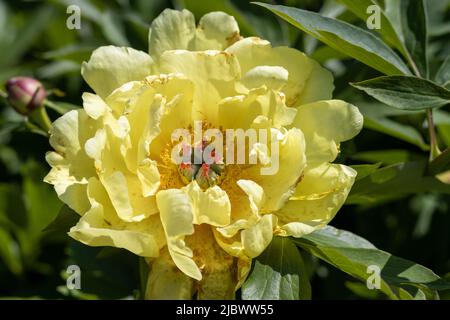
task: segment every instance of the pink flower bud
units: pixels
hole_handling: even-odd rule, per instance
[[[32,78],[28,77],[16,77],[9,79],[6,85],[6,89],[8,94],[8,100],[11,105],[15,110],[21,114],[25,115],[29,115],[32,111],[41,106],[46,97],[46,93],[44,88],[42,84],[38,81]]]

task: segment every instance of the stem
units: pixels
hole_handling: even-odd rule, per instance
[[[44,102],[44,106],[47,106],[55,110],[59,109],[58,108],[58,106],[54,103],[51,101],[47,99],[45,99]]]
[[[431,147],[429,160],[431,161],[435,159],[436,157],[440,155],[441,151],[439,149],[437,142],[436,133],[434,124],[433,119],[433,114],[432,109],[427,109],[427,119],[429,132],[430,140],[430,149]]]
[[[30,114],[30,119],[31,119],[42,129],[46,132],[50,132],[49,131],[52,125],[45,108],[43,105],[35,110]]]
[[[148,277],[149,270],[149,266],[147,262],[144,257],[139,257],[139,264],[140,284],[140,299],[142,300],[146,299],[146,292]]]
[[[436,136],[436,132],[433,119],[433,111],[430,107],[426,111],[427,120],[429,133],[430,145],[430,153],[429,160],[430,162],[436,158],[441,152],[438,145]],[[417,67],[410,54],[406,51],[407,52],[407,56],[406,57],[414,73],[417,77],[422,78],[421,74]]]

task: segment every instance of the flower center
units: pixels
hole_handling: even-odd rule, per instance
[[[201,145],[194,146],[184,145],[182,152],[188,159],[188,161],[181,162],[178,166],[178,171],[184,183],[191,183],[194,179],[203,190],[214,186],[220,184],[223,178],[225,170],[225,165],[223,160],[223,156],[218,153],[217,154],[215,149],[208,148],[210,142],[203,140]],[[205,160],[205,155],[210,159],[207,164]]]

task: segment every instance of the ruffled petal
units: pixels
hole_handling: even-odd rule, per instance
[[[174,262],[179,269],[188,276],[197,280],[201,280],[202,276],[200,270],[192,258],[193,254],[192,250],[186,246],[185,237],[194,233],[193,218],[193,210],[191,202],[188,195],[181,190],[177,189],[160,190],[156,195],[156,199],[160,214],[162,224],[166,235],[169,252]]]
[[[68,112],[54,122],[50,131],[50,143],[56,152],[49,152],[46,156],[46,160],[52,168],[48,175],[44,179],[45,182],[53,184],[57,193],[59,198],[71,208],[82,215],[89,207],[89,203],[86,192],[86,187],[88,179],[96,174],[93,160],[86,155],[83,149],[84,144],[97,130],[98,124],[87,115],[85,111],[82,109]]]
[[[243,171],[243,177],[254,181],[264,189],[265,201],[261,209],[262,212],[269,213],[277,210],[282,207],[292,194],[301,178],[304,169],[306,165],[305,148],[305,141],[302,131],[296,128],[293,128],[285,132],[271,129],[272,141],[267,143],[266,148],[253,148],[258,154],[260,161],[263,160],[268,163],[255,165]]]
[[[95,50],[92,54],[88,62],[83,62],[81,72],[84,79],[89,85],[100,97],[105,98],[114,90],[126,83],[135,80],[142,80],[148,75],[152,73],[153,60],[147,53],[126,47],[103,46]]]
[[[287,235],[296,237],[300,237],[326,225],[335,215],[344,203],[350,190],[356,176],[356,171],[349,167],[342,165],[325,163],[315,167],[309,168],[305,171],[303,180],[299,184],[292,198],[287,202],[285,206],[276,212],[282,231],[281,235]]]
[[[196,32],[194,43],[189,49],[198,51],[205,50],[223,50],[228,47],[241,38],[239,34],[239,27],[234,17],[222,12],[212,12],[205,14],[200,20]]]
[[[193,223],[198,224],[205,223],[214,226],[224,226],[230,223],[230,217],[231,205],[227,193],[217,186],[211,187],[204,191],[203,192],[195,180],[192,183],[181,189],[188,194],[188,195],[192,204],[193,212]]]
[[[286,47],[280,47],[272,48],[269,42],[255,37],[251,37],[240,40],[225,50],[234,54],[238,58],[241,68],[242,74],[246,74],[250,70],[258,66],[276,66],[284,68],[288,73],[288,81],[283,90],[286,95],[286,102],[288,106],[293,107],[298,106],[301,96],[313,69],[311,61],[307,56],[298,50]]]
[[[151,56],[158,60],[161,55],[166,51],[173,50],[188,50],[193,51],[216,50],[223,50],[241,38],[239,34],[239,28],[235,19],[231,16],[223,12],[211,12],[203,16],[199,21],[198,27],[195,26],[195,20],[193,14],[187,10],[178,11],[170,9],[165,9],[152,23],[149,32],[149,51]]]
[[[313,166],[323,162],[330,162],[335,159],[339,151],[339,146],[340,142],[348,140],[352,138],[359,133],[362,128],[363,122],[363,118],[357,107],[341,100],[326,100],[312,103],[300,106],[292,126],[299,128],[303,131],[306,143],[306,153],[308,165]]]
[[[170,9],[165,9],[152,23],[149,32],[149,49],[150,55],[156,59],[164,52],[169,50],[184,49],[188,49],[190,43],[193,39],[195,35],[195,19],[193,15],[190,11],[186,10],[179,11]]]
[[[218,102],[223,98],[235,94],[234,83],[240,76],[239,64],[235,56],[222,51],[199,51],[195,52],[180,50],[164,52],[160,59],[159,70],[162,73],[181,73],[193,82],[195,88],[193,105],[195,110],[194,115],[194,119],[206,119],[212,124],[216,124],[218,120]]]
[[[242,231],[241,234],[242,242],[245,254],[250,258],[254,258],[258,256],[265,250],[272,240],[273,234],[273,230],[276,225],[277,221],[276,216],[270,214],[268,215],[264,215],[257,223],[253,225],[249,228]]]
[[[166,244],[159,217],[155,215],[138,223],[123,223],[118,219],[105,191],[99,181],[92,177],[89,181],[88,191],[91,207],[75,226],[71,228],[69,235],[73,238],[81,242],[91,246],[110,246],[127,249],[137,255],[148,257],[155,257],[159,255],[160,248]]]

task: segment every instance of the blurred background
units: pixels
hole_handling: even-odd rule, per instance
[[[234,16],[238,22],[243,36],[256,35],[269,40],[274,46],[285,45],[300,49],[317,60],[334,73],[336,87],[334,96],[357,104],[365,117],[365,129],[353,140],[342,145],[342,152],[337,161],[353,165],[371,163],[381,166],[428,157],[428,141],[424,113],[398,111],[379,104],[347,84],[378,76],[377,72],[333,50],[278,19],[268,11],[243,0],[134,0],[97,1],[77,0],[26,1],[0,1],[0,87],[4,92],[4,84],[10,77],[20,75],[32,76],[42,81],[47,89],[54,89],[50,98],[57,106],[48,112],[53,121],[62,111],[81,106],[81,92],[90,90],[80,77],[80,65],[96,47],[103,45],[130,46],[147,52],[147,30],[153,19],[166,8],[189,8],[197,18],[210,11],[224,11]],[[31,132],[24,126],[24,119],[0,99],[0,298],[75,299],[133,298],[139,286],[138,259],[125,251],[108,248],[91,248],[71,240],[64,232],[42,231],[57,215],[62,206],[51,187],[41,181],[49,168],[44,159],[45,152],[50,150],[48,139],[37,130]],[[450,196],[429,191],[425,185],[402,192],[400,184],[397,192],[388,197],[375,195],[368,202],[352,195],[331,224],[364,237],[383,250],[426,266],[442,277],[450,279],[450,218],[449,214]],[[311,267],[312,299],[376,299],[385,297],[375,291],[370,291],[347,275],[310,257],[306,257]],[[433,73],[450,53],[450,1],[428,0],[430,42],[429,49],[431,68]],[[313,0],[266,1],[315,11],[365,28],[365,24],[338,2]],[[435,114],[441,148],[450,147],[450,111],[446,108]],[[66,289],[67,267],[72,264],[78,264],[82,271],[82,291],[70,291]],[[78,5],[81,10],[81,29],[69,30],[66,25],[68,5]],[[450,298],[449,294],[443,293],[440,298]],[[74,223],[66,220],[67,227]]]

